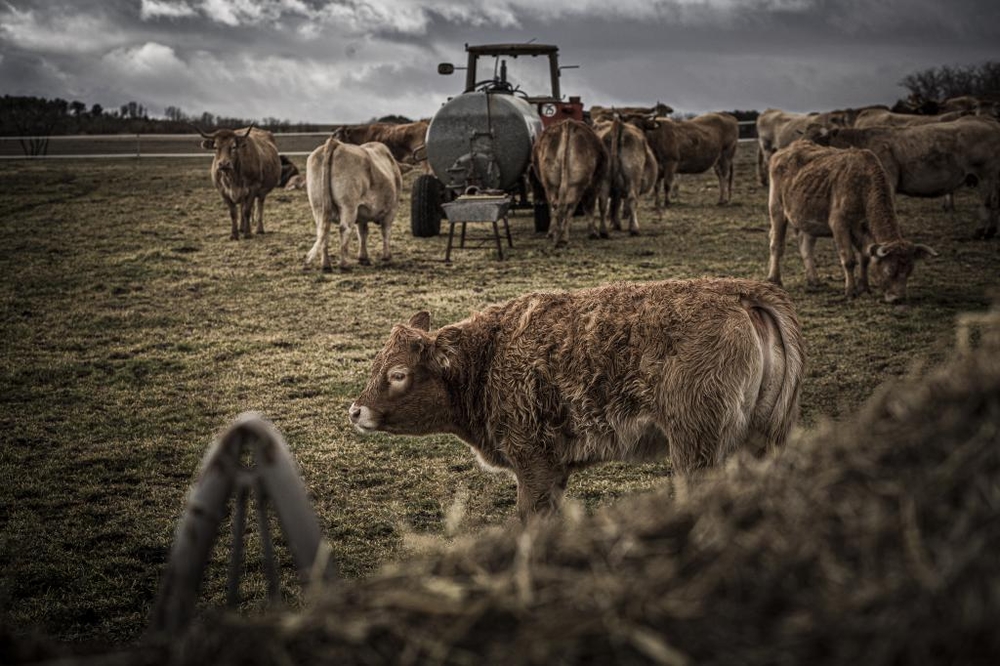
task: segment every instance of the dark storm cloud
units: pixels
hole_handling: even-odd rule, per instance
[[[947,3],[920,0],[871,2],[856,0],[675,0],[670,2],[587,0],[476,0],[432,0],[417,3],[394,0],[320,2],[313,0],[170,0],[31,2],[0,2],[0,84],[6,93],[60,97],[113,106],[135,99],[157,114],[170,104],[189,112],[330,122],[362,120],[390,113],[426,117],[460,86],[459,77],[437,77],[434,66],[441,60],[463,62],[463,43],[534,41],[559,44],[564,63],[582,66],[564,73],[563,92],[582,95],[586,103],[623,103],[662,100],[684,110],[778,107],[805,110],[892,100],[904,94],[897,82],[907,73],[942,64],[970,64],[1000,57],[1000,2],[965,0]]]

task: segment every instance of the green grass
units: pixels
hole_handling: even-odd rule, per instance
[[[733,205],[718,207],[714,175],[682,177],[678,203],[658,219],[644,202],[639,239],[618,233],[609,241],[587,240],[583,219],[575,220],[568,250],[553,251],[527,215],[511,218],[515,246],[502,264],[489,247],[455,252],[451,266],[442,263],[446,238],[416,239],[409,234],[409,196],[404,195],[394,232],[393,263],[326,275],[301,267],[315,234],[305,193],[278,191],[268,198],[265,236],[231,243],[227,214],[207,175],[207,160],[0,162],[0,327],[0,569],[0,604],[21,631],[33,626],[62,640],[124,644],[142,633],[190,482],[208,443],[239,412],[258,409],[286,434],[344,576],[359,577],[406,553],[408,531],[444,539],[445,514],[457,498],[466,498],[465,532],[513,520],[515,489],[509,477],[481,472],[466,447],[448,435],[421,438],[361,437],[349,427],[345,409],[366,383],[370,362],[393,324],[427,308],[438,325],[529,290],[584,287],[611,281],[718,275],[764,278],[767,265],[766,192],[754,181],[752,148],[744,143],[739,156]],[[844,301],[841,272],[829,239],[816,246],[823,288],[806,290],[800,259],[790,241],[783,265],[786,285],[799,310],[810,355],[801,408],[804,427],[850,413],[880,384],[940,359],[951,346],[956,313],[986,309],[997,286],[998,241],[970,241],[976,213],[974,191],[964,191],[955,214],[942,212],[938,202],[901,198],[900,215],[907,237],[934,246],[942,257],[916,268],[906,308],[890,308],[874,296]],[[670,470],[663,464],[639,466],[607,465],[574,476],[567,493],[591,510],[624,494],[648,489]],[[219,549],[206,583],[206,604],[222,604],[225,566]],[[248,606],[259,605],[264,586],[253,564]],[[286,595],[296,603],[294,576],[287,561],[282,571]]]

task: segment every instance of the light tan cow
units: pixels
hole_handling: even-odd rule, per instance
[[[858,128],[878,127],[883,126],[899,127],[921,125],[942,122],[948,122],[973,113],[959,110],[933,115],[896,113],[885,109],[869,109],[859,113],[852,126]]]
[[[281,163],[272,132],[251,127],[236,130],[219,129],[210,134],[194,127],[203,138],[201,145],[204,149],[215,151],[210,171],[212,180],[228,208],[231,220],[231,240],[238,240],[241,232],[248,239],[251,234],[251,217],[255,203],[257,210],[256,234],[264,234],[263,213],[266,195],[278,185],[281,175]]]
[[[591,238],[600,237],[592,216],[596,201],[608,170],[608,155],[603,144],[591,127],[583,122],[567,119],[548,126],[535,142],[532,153],[532,167],[543,190],[550,209],[552,224],[548,234],[556,246],[568,245],[570,220],[576,209],[581,208],[588,217],[589,234]]]
[[[758,181],[764,186],[768,186],[768,160],[776,151],[787,146],[803,136],[808,127],[812,126],[829,128],[849,125],[848,119],[852,116],[851,110],[839,110],[820,113],[798,113],[788,112],[778,109],[770,108],[759,114],[756,120],[756,128],[758,140],[757,167]]]
[[[608,237],[606,220],[610,211],[611,229],[622,230],[621,217],[622,213],[629,219],[629,235],[639,235],[638,210],[640,196],[649,192],[655,186],[659,169],[655,155],[649,145],[642,130],[616,117],[595,124],[595,131],[603,143],[609,157],[609,168],[598,199],[598,206],[600,213],[600,235],[603,239]]]
[[[905,301],[908,280],[916,261],[938,255],[932,248],[903,239],[896,217],[892,188],[885,170],[876,155],[869,150],[825,148],[803,138],[773,154],[769,163],[770,259],[768,280],[781,285],[780,264],[785,245],[787,224],[796,231],[808,282],[812,287],[820,284],[812,254],[817,237],[833,237],[845,276],[845,293],[848,298],[869,291],[868,269],[870,260],[883,287],[886,302]],[[854,271],[860,260],[860,278],[856,283]]]
[[[309,155],[307,162],[307,191],[316,226],[317,240],[305,258],[305,268],[320,254],[322,270],[328,272],[332,270],[327,244],[331,222],[339,221],[340,252],[339,269],[346,270],[350,267],[347,258],[350,235],[356,229],[360,246],[358,256],[359,265],[371,265],[367,250],[368,222],[376,222],[381,228],[383,244],[382,261],[391,261],[390,233],[398,205],[402,184],[402,180],[398,165],[386,146],[378,141],[357,146],[343,143],[331,137]]]
[[[650,460],[668,456],[677,475],[718,464],[743,447],[759,455],[782,446],[796,420],[804,362],[803,340],[794,308],[786,293],[774,284],[741,279],[697,279],[638,284],[625,282],[571,292],[531,293],[487,309],[459,322],[432,331],[428,312],[418,312],[405,324],[396,325],[374,360],[368,384],[349,409],[350,422],[362,433],[378,431],[401,435],[454,434],[470,446],[484,467],[511,471],[517,480],[517,508],[522,519],[557,508],[571,472],[602,462]]]

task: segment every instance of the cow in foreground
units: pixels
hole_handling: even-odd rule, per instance
[[[339,221],[340,250],[339,269],[346,270],[350,267],[347,258],[351,232],[356,228],[360,246],[357,261],[363,265],[371,265],[367,249],[368,223],[373,221],[381,227],[383,246],[382,261],[391,261],[390,244],[390,233],[398,205],[402,184],[401,174],[397,164],[386,146],[375,141],[357,147],[331,138],[309,155],[307,162],[307,193],[316,224],[317,240],[305,258],[306,268],[318,254],[322,256],[322,271],[332,271],[328,248],[329,230],[332,222]]]
[[[264,201],[268,193],[278,185],[281,175],[281,164],[277,148],[271,132],[251,127],[236,130],[219,129],[209,134],[195,127],[203,139],[201,146],[207,150],[214,150],[214,156],[210,171],[213,182],[220,193],[229,210],[231,221],[231,240],[238,240],[241,232],[246,239],[251,236],[251,216],[256,201],[257,217],[256,233],[264,234],[263,215]]]
[[[603,143],[592,128],[583,122],[567,119],[546,127],[533,146],[532,166],[548,202],[553,223],[549,231],[549,236],[557,247],[568,244],[570,219],[579,206],[588,217],[590,238],[599,237],[592,215],[599,192],[608,170],[608,155]]]
[[[806,140],[800,140],[776,152],[770,159],[769,213],[771,222],[769,280],[781,285],[780,267],[788,223],[796,230],[808,282],[812,287],[819,284],[813,253],[816,237],[833,237],[845,276],[845,295],[850,298],[869,290],[868,273],[870,260],[883,287],[885,300],[890,303],[905,300],[907,281],[917,261],[938,255],[932,248],[903,239],[894,209],[893,190],[885,170],[874,153],[868,150],[824,148]],[[860,256],[860,281],[855,281],[854,270],[858,263]]]
[[[377,431],[403,435],[454,434],[471,447],[483,466],[510,471],[517,480],[517,508],[522,519],[556,509],[571,472],[602,462],[651,460],[669,455],[675,473],[686,474],[717,464],[743,446],[760,455],[783,444],[796,420],[804,361],[803,339],[794,309],[785,291],[769,283],[740,279],[698,279],[615,284],[564,293],[531,293],[486,309],[458,322],[432,331],[428,312],[418,312],[406,323],[393,327],[388,340],[375,359],[367,386],[349,409],[350,420],[361,433]]]
[[[616,230],[622,230],[621,217],[622,213],[628,218],[630,235],[639,235],[638,213],[639,196],[652,190],[657,181],[659,169],[656,158],[643,133],[639,128],[614,117],[613,119],[595,124],[595,130],[609,156],[609,168],[598,199],[600,215],[600,235],[603,239],[608,237],[606,220],[610,211],[611,227]]]
[[[346,125],[335,128],[332,133],[333,137],[345,143],[360,145],[370,142],[380,142],[387,146],[395,159],[402,164],[413,165],[425,159],[420,153],[425,143],[429,120],[419,120],[414,122],[398,124],[392,123],[374,123],[358,125]]]

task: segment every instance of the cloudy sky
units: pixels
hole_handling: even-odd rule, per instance
[[[457,0],[0,0],[0,90],[5,94],[64,98],[114,108],[134,100],[159,117],[168,105],[196,115],[202,112],[256,119],[268,117],[322,123],[363,121],[386,114],[427,117],[462,86],[461,72],[448,78],[435,73],[438,62],[464,63],[464,43],[534,42],[558,44],[563,65],[580,65],[562,74],[563,94],[581,95],[585,104],[645,104],[661,100],[682,111],[779,108],[802,111],[893,101],[906,93],[897,83],[906,74],[942,64],[965,65],[1000,59],[1000,0]]]

